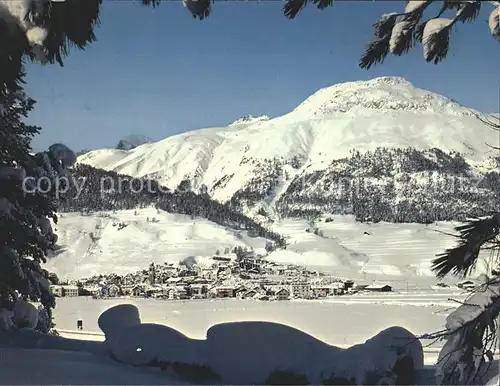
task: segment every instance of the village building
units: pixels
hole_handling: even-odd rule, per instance
[[[243,257],[239,262],[239,267],[244,270],[248,271],[252,269],[256,269],[260,271],[260,267],[261,263],[260,259],[259,259],[255,257]]]
[[[193,283],[196,284],[209,284],[209,280],[205,279],[207,278],[200,277],[198,277],[194,279]]]
[[[168,279],[167,279],[166,283],[169,285],[179,285],[184,282],[184,278],[180,277],[172,277]]]
[[[248,290],[245,286],[241,286],[235,289],[235,296],[241,298]]]
[[[137,284],[130,289],[130,295],[133,296],[137,297],[141,296],[145,296],[146,294],[145,290],[145,286],[141,284]]]
[[[81,294],[85,296],[100,297],[101,295],[101,287],[97,286],[84,286],[81,290]]]
[[[327,285],[322,285],[318,286],[311,286],[312,297],[317,298],[325,297],[329,295],[329,289]]]
[[[296,269],[294,268],[288,268],[284,270],[284,275],[287,276],[298,276],[298,273]]]
[[[166,297],[165,290],[162,286],[157,285],[153,285],[151,286],[147,286],[144,291],[144,292],[147,297],[151,297],[158,298]]]
[[[63,295],[63,289],[61,285],[51,285],[50,288],[51,293],[56,297],[62,297]]]
[[[256,290],[252,289],[247,291],[240,297],[243,299],[251,299],[258,295],[258,292]]]
[[[376,292],[390,292],[392,291],[392,287],[390,285],[378,283],[374,283],[365,287],[366,292],[367,291]]]
[[[356,284],[355,286],[354,284],[353,291],[364,291],[368,286],[368,284]]]
[[[284,275],[286,270],[286,267],[282,265],[270,264],[269,263],[266,267],[266,273],[269,274],[280,275]]]
[[[215,292],[217,297],[222,298],[235,297],[235,287],[229,286],[221,286],[215,288]]]
[[[122,286],[122,291],[123,295],[130,296],[132,293],[132,288],[134,288],[135,284],[125,284],[123,285]]]
[[[231,270],[229,267],[225,266],[218,266],[220,267],[216,268],[216,278],[220,278],[229,277],[231,274]]]
[[[344,293],[344,284],[339,282],[335,283],[333,283],[324,285],[320,285],[312,286],[311,288],[313,297],[318,298],[336,295],[340,295]]]
[[[308,283],[294,283],[290,285],[290,296],[293,298],[299,298],[306,299],[311,298],[312,294],[311,285]]]
[[[187,299],[189,298],[188,293],[185,287],[179,286],[175,286],[177,287],[172,287],[167,289],[166,291],[167,297],[169,300],[180,300]]]
[[[79,289],[77,286],[73,285],[62,285],[62,296],[65,297],[75,297],[79,296]]]
[[[228,263],[232,260],[231,257],[221,256],[216,255],[212,257],[213,260],[219,262],[223,262]]]
[[[290,298],[290,291],[285,288],[282,288],[275,292],[276,301],[277,300],[289,300]]]
[[[189,290],[190,295],[194,298],[205,298],[208,291],[208,285],[206,284],[194,284],[190,285]]]
[[[344,290],[347,292],[348,292],[352,289],[354,285],[354,281],[350,280],[347,280],[343,282],[344,286]]]
[[[210,268],[209,269],[205,268],[202,268],[199,274],[198,278],[204,279],[208,281],[212,281],[216,279],[216,269],[214,272],[214,269]]]

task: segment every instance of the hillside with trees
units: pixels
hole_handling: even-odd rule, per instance
[[[500,188],[500,173],[494,169],[483,172],[476,171],[457,153],[447,154],[438,149],[423,151],[412,149],[389,149],[381,148],[363,153],[354,150],[348,158],[333,161],[326,169],[300,175],[291,182],[276,204],[278,212],[284,217],[301,217],[324,213],[354,215],[358,221],[409,223],[430,223],[438,221],[462,221],[469,217],[483,214],[497,207]],[[498,158],[491,158],[491,163],[499,163]]]
[[[109,171],[94,168],[87,165],[77,164],[72,170],[73,182],[70,189],[65,193],[65,199],[60,204],[60,212],[87,212],[108,211],[130,209],[153,206],[158,209],[173,213],[205,218],[220,225],[240,230],[246,230],[255,235],[274,241],[277,247],[286,248],[286,243],[284,237],[272,231],[241,213],[234,210],[231,206],[212,200],[207,194],[201,195],[179,189],[172,191],[160,185],[155,180],[134,178]]]

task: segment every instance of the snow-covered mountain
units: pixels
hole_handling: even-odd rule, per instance
[[[144,144],[129,151],[110,149],[96,150],[81,156],[78,162],[132,176],[158,179],[161,184],[174,189],[183,181],[189,180],[191,188],[196,191],[208,188],[208,193],[219,202],[245,201],[245,208],[263,208],[269,213],[275,212],[277,206],[288,212],[305,197],[320,197],[324,201],[333,199],[331,183],[339,180],[348,171],[347,177],[377,180],[404,175],[404,182],[390,187],[397,192],[390,199],[396,201],[405,187],[421,184],[422,178],[443,178],[450,175],[474,179],[473,185],[496,166],[496,162],[487,159],[492,153],[485,143],[495,144],[498,139],[497,134],[475,116],[476,112],[440,95],[417,88],[403,78],[383,77],[365,81],[343,83],[319,90],[288,114],[271,119],[267,117],[245,117],[226,127],[200,129],[173,136],[158,142]],[[412,152],[395,151],[412,147],[417,150]]]
[[[150,143],[154,141],[145,136],[141,135],[129,135],[119,140],[116,149],[121,150],[131,150],[137,147],[146,143]]]
[[[254,123],[265,121],[269,121],[270,117],[266,115],[263,115],[255,117],[251,115],[246,115],[236,120],[229,125],[230,127],[232,126],[241,125],[243,124],[248,125]]]

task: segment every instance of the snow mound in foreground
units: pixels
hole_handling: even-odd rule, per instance
[[[13,312],[13,318],[15,325],[25,328],[29,328],[32,329],[36,327],[38,322],[38,311],[36,307],[32,304],[28,302],[23,300],[18,300],[15,305]]]
[[[206,381],[213,381],[231,384],[268,384],[272,381],[291,383],[297,376],[311,384],[320,384],[326,381],[362,384],[381,382],[388,384],[415,384],[418,370],[423,369],[423,350],[420,342],[412,333],[401,327],[388,328],[362,344],[344,349],[327,344],[295,328],[271,322],[238,322],[217,324],[209,329],[205,340],[191,339],[173,328],[156,324],[139,324],[133,305],[120,305],[104,312],[99,319],[99,326],[107,326],[104,331],[106,338],[105,344],[111,356],[121,362],[133,365],[150,365],[164,367],[182,368],[191,376],[203,372],[207,377]]]
[[[59,384],[74,385],[142,385],[148,384],[155,385],[181,385],[186,383],[153,369],[135,368],[124,366],[108,358],[86,352],[79,352],[49,349],[31,349],[7,347],[0,347],[0,364],[1,384],[8,385],[32,385],[36,384],[55,385]]]

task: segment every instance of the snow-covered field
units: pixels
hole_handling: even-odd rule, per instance
[[[458,304],[449,299],[463,300],[465,294],[457,290],[447,289],[438,291],[415,291],[380,294],[362,294],[334,297],[319,301],[265,301],[232,299],[175,301],[125,298],[109,300],[96,300],[89,298],[60,298],[54,313],[56,326],[62,337],[75,340],[51,344],[48,339],[15,347],[0,347],[0,379],[2,384],[32,384],[35,377],[47,384],[183,384],[174,374],[149,368],[133,368],[101,356],[104,352],[99,342],[104,340],[104,336],[97,323],[99,316],[105,311],[119,304],[132,304],[139,308],[141,324],[152,323],[171,327],[186,335],[196,347],[206,341],[207,356],[213,359],[214,350],[223,351],[212,364],[228,376],[237,376],[225,362],[220,362],[225,354],[236,352],[257,362],[266,360],[252,354],[246,349],[267,350],[265,341],[238,335],[238,325],[224,325],[220,323],[245,321],[274,322],[293,327],[333,346],[345,348],[367,341],[392,326],[402,326],[417,335],[442,329],[447,313]],[[141,336],[123,343],[123,333],[117,338],[123,348],[143,347],[146,357],[153,354],[148,350],[158,350],[165,355],[188,355],[189,351],[184,352],[177,341],[181,339],[187,350],[189,342],[171,330],[158,326],[146,325],[142,328],[129,327]],[[431,376],[432,366],[436,363],[440,344],[424,348],[425,376]],[[101,324],[107,335],[116,330],[120,334],[120,322]],[[263,333],[267,337],[274,326],[262,323]],[[341,356],[333,362],[326,360],[327,367],[335,368]],[[83,331],[76,330],[77,319],[83,319]],[[333,354],[336,349],[325,346],[325,354]],[[279,363],[289,363],[280,356],[272,358]],[[272,345],[274,351],[282,350],[275,341]],[[313,360],[311,366],[301,363],[312,371],[316,368]],[[230,337],[238,338],[238,345],[231,341]],[[277,326],[277,332],[285,333],[282,327]],[[77,344],[85,339],[85,348]],[[26,363],[38,363],[28,369]],[[292,339],[297,344],[301,340],[296,336]],[[137,360],[141,361],[142,356],[133,354]],[[200,346],[199,356],[205,352]],[[240,343],[246,345],[242,351]],[[370,355],[371,351],[365,351],[365,355]],[[130,322],[124,318],[124,325]]]
[[[236,245],[254,249],[258,253],[264,253],[265,239],[253,238],[244,233],[223,227],[204,219],[167,213],[150,208],[144,209],[99,213],[83,216],[78,213],[63,213],[56,228],[59,239],[58,243],[63,249],[49,259],[46,268],[57,273],[61,277],[72,279],[110,273],[124,274],[144,269],[153,261],[158,264],[166,262],[177,262],[189,256],[196,256],[200,262],[206,261],[218,251],[223,254],[225,248],[232,250]],[[437,282],[430,269],[431,261],[436,254],[453,245],[456,240],[442,232],[452,232],[453,223],[440,223],[436,225],[379,223],[375,224],[365,224],[357,222],[350,216],[333,216],[334,222],[317,222],[313,225],[323,232],[323,237],[306,231],[310,226],[306,220],[292,219],[276,222],[272,229],[288,237],[287,250],[277,250],[268,256],[269,260],[284,263],[305,265],[337,276],[369,281],[382,280],[402,289],[429,287]],[[122,222],[129,225],[119,231],[116,224]],[[154,217],[158,222],[147,222]]]
[[[95,333],[101,333],[96,321],[100,314],[107,309],[118,304],[135,304],[139,309],[143,323],[155,323],[167,325],[180,331],[191,338],[204,339],[208,328],[219,323],[237,321],[263,321],[276,322],[300,329],[328,343],[339,346],[349,346],[363,342],[385,328],[396,325],[406,328],[417,335],[437,331],[443,328],[446,316],[451,308],[455,308],[459,304],[448,299],[463,300],[465,295],[459,291],[447,290],[443,291],[418,291],[407,293],[358,295],[333,297],[324,300],[302,301],[275,301],[271,302],[251,300],[228,299],[175,301],[125,298],[108,300],[97,300],[89,298],[60,298],[54,313],[56,328],[62,330],[67,337],[79,339],[79,333],[76,329],[76,320],[83,320],[84,332],[93,333],[91,337],[81,336],[85,339],[98,339]],[[436,352],[431,350],[428,359],[432,364]]]
[[[118,384],[129,385],[160,384],[182,385],[186,382],[159,372],[158,370],[128,366],[116,362],[111,359],[100,356],[96,356],[89,353],[46,349],[42,350],[5,347],[0,347],[0,384],[7,385],[33,385],[37,384],[52,385],[58,384],[85,385],[114,385]]]
[[[109,273],[126,274],[144,269],[152,262],[159,264],[166,262],[177,262],[189,256],[212,257],[218,249],[222,253],[225,247],[243,246],[248,248],[252,247],[257,251],[264,250],[265,239],[247,237],[245,233],[237,237],[237,232],[218,225],[205,219],[193,219],[189,216],[172,214],[150,208],[95,214],[85,217],[77,213],[62,213],[55,230],[59,237],[58,244],[63,248],[56,256],[49,258],[46,268],[65,278],[74,279]],[[116,224],[121,222],[129,225],[119,231]],[[146,221],[155,218],[157,222]]]
[[[453,229],[459,223],[451,222],[441,222],[434,224],[409,224],[379,223],[373,224],[356,222],[352,216],[329,216],[333,222],[317,221],[311,226],[306,220],[290,219],[274,223],[274,230],[289,237],[287,249],[272,253],[268,259],[283,262],[293,262],[300,264],[321,266],[323,270],[327,269],[339,276],[348,275],[356,279],[389,281],[402,288],[418,286],[420,284],[426,287],[435,283],[435,276],[430,269],[432,261],[437,254],[455,245],[456,239],[449,235],[455,233]],[[485,272],[485,264],[489,256],[487,252],[482,254],[476,273]],[[304,230],[315,227],[322,232],[322,236]]]

